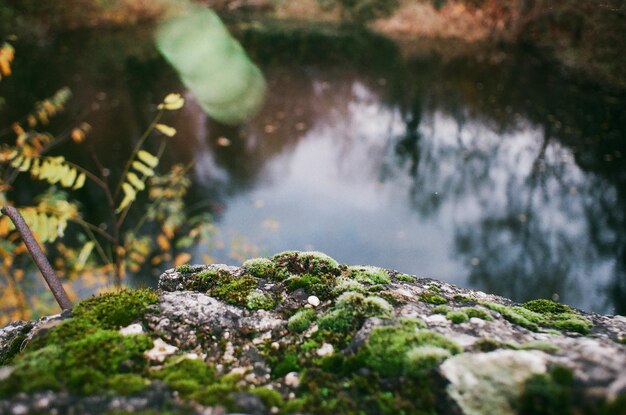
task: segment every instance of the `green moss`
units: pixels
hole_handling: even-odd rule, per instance
[[[203,387],[211,384],[216,381],[215,370],[200,359],[172,359],[167,362],[162,370],[150,373],[152,378],[161,380],[171,388],[179,392],[184,397],[188,397],[197,392]]]
[[[447,349],[439,347],[429,346],[421,346],[409,350],[406,356],[406,364],[405,373],[410,376],[418,376],[442,363],[446,359],[451,356],[451,352]]]
[[[450,306],[446,305],[438,305],[433,308],[431,312],[433,314],[447,314],[452,311],[452,308]]]
[[[426,328],[427,326],[425,322],[419,318],[413,317],[400,317],[399,321],[401,325],[406,327],[409,329],[415,329]]]
[[[384,269],[378,267],[368,266],[352,266],[348,268],[350,277],[359,282],[367,284],[388,284],[392,281],[389,275]]]
[[[511,348],[510,344],[502,342],[501,341],[489,338],[482,338],[473,343],[473,348],[481,352],[489,352],[500,349],[505,348]]]
[[[493,318],[489,312],[481,308],[475,307],[465,307],[460,309],[460,311],[464,312],[469,318],[477,318],[488,321],[493,321]]]
[[[453,296],[453,299],[458,302],[467,303],[474,303],[478,302],[478,299],[472,296],[457,294]]]
[[[462,311],[451,311],[446,314],[446,318],[456,324],[467,322],[469,319],[468,315]]]
[[[287,280],[287,287],[289,291],[294,291],[298,289],[303,289],[308,294],[317,296],[321,299],[328,299],[332,297],[336,283],[336,277],[331,274],[310,274],[308,273],[301,276],[296,276],[292,277]]]
[[[238,375],[230,374],[218,378],[215,382],[204,387],[191,395],[192,399],[203,405],[209,406],[218,405],[224,406],[228,411],[232,411],[236,410],[232,393],[242,391],[242,389],[237,382],[242,378]]]
[[[559,352],[560,348],[553,344],[541,341],[531,341],[518,346],[517,349],[522,350],[539,350],[548,353],[555,353]]]
[[[42,333],[38,334],[28,344],[25,350],[36,350],[51,344],[60,345],[80,339],[98,330],[98,324],[83,318],[71,318],[64,321],[60,324]]]
[[[183,264],[185,265],[181,265],[175,268],[175,271],[181,273],[191,273],[192,271],[192,267],[188,264]]]
[[[444,349],[453,354],[461,353],[462,349],[459,345],[439,334],[431,331],[410,329],[404,326],[384,326],[373,329],[367,341],[359,353],[367,366],[385,376],[398,376],[404,374],[407,369],[408,353],[417,347],[436,347]],[[417,358],[412,370],[417,368],[419,358]]]
[[[270,279],[274,279],[276,275],[276,266],[272,260],[265,258],[256,258],[254,259],[250,259],[244,262],[243,265],[244,270],[251,275],[257,278]]]
[[[260,387],[249,390],[249,392],[260,397],[263,402],[268,409],[273,407],[280,408],[284,406],[284,400],[282,396],[276,390],[270,389],[266,387]]]
[[[295,372],[300,370],[300,366],[298,360],[298,355],[294,352],[289,352],[284,355],[282,359],[273,367],[272,373],[274,377],[280,377],[285,375],[291,372]]]
[[[440,295],[432,292],[424,292],[419,295],[419,299],[424,302],[438,305],[447,303],[448,301],[447,299]]]
[[[316,275],[325,274],[339,275],[340,271],[337,261],[325,254],[314,251],[309,252],[293,251],[286,251],[276,255],[272,258],[278,269],[281,269],[291,274],[303,274],[307,273]]]
[[[368,291],[363,284],[352,279],[344,277],[338,277],[336,280],[336,284],[333,290],[333,295],[339,295],[345,292],[351,291],[360,293],[364,294]]]
[[[359,293],[351,292],[346,292],[338,298],[334,307],[319,318],[318,321],[320,328],[338,332],[346,333],[358,329],[368,317],[374,317],[391,318],[393,311],[393,307],[382,298],[373,296],[367,297]]]
[[[261,309],[266,310],[273,310],[276,306],[276,302],[272,296],[259,290],[256,290],[249,293],[246,299],[246,307],[250,310],[257,310]]]
[[[288,321],[288,329],[291,331],[302,332],[309,328],[309,327],[316,317],[316,311],[311,308],[304,308],[292,316]]]
[[[550,373],[532,375],[525,383],[524,390],[519,402],[519,413],[522,415],[551,415],[570,414],[573,410],[573,395],[572,391],[573,373],[571,369],[561,366],[557,366],[550,371]]]
[[[523,307],[515,306],[510,307],[499,304],[486,302],[481,305],[498,312],[506,319],[511,322],[527,328],[534,331],[538,331],[539,327],[554,328],[563,331],[577,332],[583,334],[587,334],[593,325],[591,321],[585,318],[568,307],[550,300],[534,300],[525,303]]]
[[[108,380],[111,376],[124,372],[143,373],[147,367],[143,353],[152,346],[152,340],[145,335],[123,336],[116,331],[106,330],[99,330],[76,340],[59,345],[50,344],[38,350],[27,352],[15,360],[13,371],[8,378],[0,383],[0,395],[8,396],[18,392],[31,392],[41,390],[67,390],[74,393],[89,394],[105,391],[109,388]]]
[[[432,283],[430,284],[429,284],[427,288],[430,292],[437,293],[441,293],[442,291],[441,287],[439,285]]]
[[[626,337],[622,337],[618,339],[616,339],[616,341],[617,343],[624,344],[626,345]]]
[[[107,379],[107,383],[108,389],[120,395],[131,395],[141,391],[147,387],[148,383],[146,379],[139,375],[130,373],[124,373],[118,374],[112,376]]]
[[[516,312],[514,308],[505,306],[497,303],[486,302],[481,304],[488,308],[501,314],[503,318],[510,322],[521,326],[533,331],[538,331],[539,327],[537,324],[529,320],[520,313]]]
[[[399,273],[395,275],[394,278],[400,281],[405,282],[413,283],[417,281],[417,278],[413,276],[407,274],[401,273]]]
[[[562,331],[575,332],[583,334],[588,334],[593,324],[588,320],[581,318],[570,318],[557,320],[552,323],[553,327],[557,329]]]
[[[547,299],[538,299],[536,300],[529,301],[523,304],[523,307],[534,312],[542,314],[553,314],[572,313],[575,311],[566,305],[558,303],[554,301]]]
[[[252,291],[256,289],[257,281],[255,278],[245,275],[238,277],[231,275],[227,270],[216,269],[210,268],[193,275],[186,281],[186,288],[191,290],[207,292],[209,295],[228,303],[241,306],[247,306],[247,297]]]
[[[128,290],[124,289],[116,292],[106,293],[95,296],[82,301],[75,306],[72,313],[75,318],[88,321],[100,328],[105,329],[117,329],[128,325],[141,318],[145,313],[148,306],[158,301],[158,296],[156,292],[150,289]],[[74,322],[75,327],[67,326],[61,330],[73,331],[79,328],[83,323]]]

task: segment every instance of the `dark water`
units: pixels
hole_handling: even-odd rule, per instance
[[[296,31],[241,30],[237,31],[247,51],[263,70],[270,89],[265,106],[256,118],[241,128],[224,127],[206,118],[188,92],[186,108],[166,121],[180,131],[166,156],[166,163],[195,160],[194,186],[189,203],[213,213],[218,231],[210,247],[197,247],[194,260],[199,263],[208,254],[216,261],[236,264],[246,257],[271,254],[287,249],[320,250],[347,264],[372,264],[492,292],[521,301],[534,298],[554,298],[582,309],[626,314],[626,94],[574,76],[530,51],[455,52],[452,44],[439,53],[426,48],[407,59],[393,44],[372,36]],[[155,104],[170,91],[184,91],[174,72],[155,51],[148,31],[128,33],[87,33],[61,35],[35,43],[17,43],[16,74],[0,87],[11,106],[0,117],[10,119],[29,110],[29,104],[68,84],[75,94],[67,115],[50,128],[81,117],[94,126],[88,142],[107,165],[121,166],[133,143],[148,123]],[[84,211],[93,221],[104,215],[93,190],[81,193]],[[81,151],[73,150],[75,160],[90,163]]]

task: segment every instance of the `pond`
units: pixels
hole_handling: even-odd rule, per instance
[[[248,257],[273,254],[285,250],[320,250],[346,264],[371,264],[495,293],[520,301],[536,298],[553,298],[581,309],[626,314],[626,94],[572,75],[533,50],[464,50],[463,45],[412,44],[410,53],[375,35],[308,29],[266,29],[244,24],[233,28],[245,49],[263,72],[269,90],[259,115],[241,127],[229,127],[208,119],[152,44],[150,28],[111,32],[101,31],[60,34],[36,41],[16,41],[15,74],[2,82],[2,94],[11,104],[0,121],[17,118],[30,110],[32,103],[67,85],[74,95],[65,115],[54,121],[53,127],[80,119],[93,125],[88,140],[106,166],[122,166],[137,138],[150,121],[156,103],[170,91],[182,92],[187,100],[185,108],[166,120],[179,131],[165,155],[166,163],[194,161],[191,204],[213,214],[216,230],[212,244],[195,248],[192,262],[213,261],[237,265]],[[87,190],[80,194],[84,212],[93,219],[104,215]],[[154,284],[160,268],[137,282]],[[75,159],[90,163],[81,152],[68,148]]]

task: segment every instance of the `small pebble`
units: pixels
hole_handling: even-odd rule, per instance
[[[299,387],[300,383],[300,379],[298,373],[299,372],[289,372],[285,377],[285,385],[290,387],[295,388]]]
[[[334,348],[331,344],[327,343],[324,343],[315,353],[319,356],[325,356],[330,355],[334,353]]]
[[[136,323],[120,329],[119,332],[122,336],[136,335],[144,333],[143,326],[140,324]]]
[[[320,299],[316,296],[312,296],[314,295],[310,296],[309,296],[307,300],[308,304],[312,305],[313,307],[317,307],[321,303]]]

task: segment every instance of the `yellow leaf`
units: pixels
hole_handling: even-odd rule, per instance
[[[84,185],[86,177],[85,173],[81,173],[76,180],[76,181],[72,189],[75,190],[79,189]]]
[[[167,251],[171,248],[169,240],[165,235],[161,234],[160,233],[157,237],[157,243],[161,250],[163,251]]]
[[[92,251],[96,244],[92,241],[88,241],[90,242],[85,243],[79,254],[76,264],[76,270],[79,271],[83,269]]]
[[[122,188],[124,192],[124,197],[122,201],[116,210],[116,214],[117,213],[121,211],[128,206],[135,200],[136,196],[136,192],[132,186],[128,183],[123,183]]]
[[[170,126],[163,124],[156,124],[155,127],[158,131],[165,135],[169,137],[173,137],[176,133],[176,129]]]
[[[182,108],[184,104],[184,98],[180,94],[176,93],[171,93],[166,96],[161,104],[159,104],[158,109],[172,110],[176,110]]]
[[[150,177],[154,175],[154,171],[142,163],[138,161],[134,161],[132,164],[133,168],[141,173],[145,176]]]
[[[72,168],[70,168],[67,174],[61,178],[61,185],[64,187],[71,187],[75,180],[77,176],[77,170]]]
[[[188,263],[191,258],[191,255],[187,253],[182,253],[178,255],[177,255],[174,261],[174,265],[175,267]]]
[[[128,174],[127,172],[127,179],[129,183],[133,186],[139,191],[141,191],[145,189],[145,185],[143,181],[139,179],[137,175],[133,172],[129,172]]]
[[[18,170],[22,172],[28,171],[30,169],[31,165],[32,159],[28,157],[24,157],[24,162],[19,166]]]
[[[20,155],[16,158],[12,160],[11,165],[11,166],[15,168],[19,168],[20,167],[23,161],[24,157]]]
[[[140,160],[148,166],[152,168],[156,167],[159,163],[159,159],[150,153],[146,151],[142,150],[140,150],[137,155]]]

